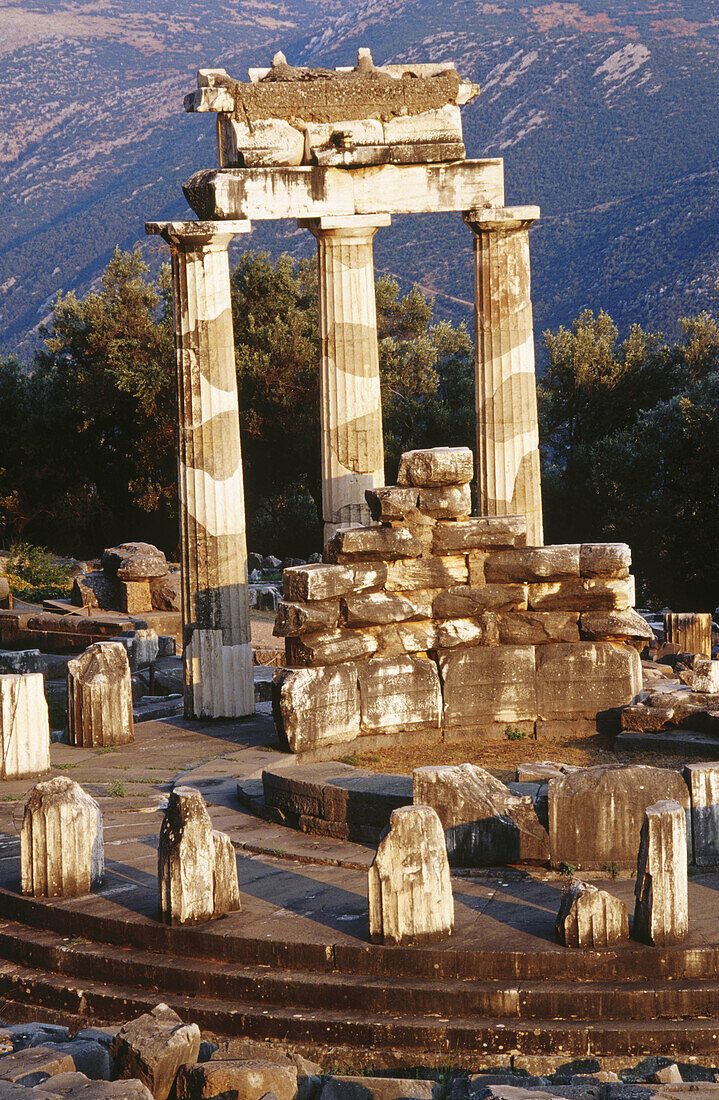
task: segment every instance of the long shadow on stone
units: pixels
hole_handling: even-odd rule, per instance
[[[366,897],[300,874],[281,868],[270,868],[253,860],[239,859],[238,864],[238,875],[241,894],[247,894],[271,905],[278,909],[287,911],[337,931],[367,941],[369,936],[368,907]],[[260,867],[263,873],[256,873]]]

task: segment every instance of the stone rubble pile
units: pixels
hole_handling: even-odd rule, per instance
[[[454,740],[471,735],[503,736],[509,725],[531,736],[595,730],[598,716],[633,701],[642,689],[639,652],[652,630],[633,610],[634,591],[629,548],[622,543],[526,547],[526,521],[520,516],[470,517],[471,452],[465,448],[436,448],[402,455],[397,485],[366,492],[376,526],[343,528],[326,544],[323,564],[290,568],[284,571],[284,599],[276,616],[275,633],[285,638],[286,666],[274,675],[274,715],[281,741],[291,752],[331,755],[360,738],[368,749],[395,739]]]
[[[179,567],[168,565],[164,553],[150,543],[128,542],[104,550],[101,560],[102,569],[80,574],[75,577],[70,598],[73,605],[90,609],[117,610],[133,615],[154,611],[181,611],[181,577]]]

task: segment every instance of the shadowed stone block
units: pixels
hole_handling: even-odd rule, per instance
[[[285,643],[286,660],[288,665],[298,667],[335,665],[352,661],[375,653],[378,647],[376,631],[342,627],[338,629],[287,637]]]
[[[458,866],[480,866],[524,862],[546,862],[549,858],[549,838],[546,829],[540,824],[531,797],[519,797],[511,793],[507,787],[482,768],[467,763],[460,765],[430,766],[416,769],[413,774],[413,795],[415,804],[431,806],[437,813],[444,828],[449,862]]]
[[[537,712],[535,681],[535,660],[533,646],[502,646],[459,649],[439,654],[439,667],[444,689],[444,725],[446,729],[469,728],[486,722],[511,722],[535,719]]]
[[[527,608],[527,586],[523,584],[487,584],[479,587],[455,586],[437,594],[433,604],[433,614],[439,618],[450,618],[476,615],[488,610],[507,612],[522,610]]]
[[[439,729],[442,712],[442,696],[437,668],[434,662],[424,659],[405,656],[394,659],[373,658],[358,667],[362,729],[385,732],[425,728]]]
[[[286,600],[295,601],[324,601],[349,594],[353,588],[353,574],[351,569],[341,565],[318,563],[291,567],[284,570],[283,577],[283,592]]]
[[[214,858],[213,891],[213,913],[215,917],[241,909],[238,881],[236,854],[230,838],[227,834],[213,830],[212,835]]]
[[[549,579],[554,580],[579,577],[580,545],[554,545],[546,547],[530,547],[496,551],[490,554],[485,563],[485,576],[488,583],[518,583],[537,582]]]
[[[618,578],[624,578],[628,577],[631,564],[631,551],[628,545],[621,543],[599,543],[595,544],[582,544],[580,551],[580,576],[585,577],[593,577],[606,576]]]
[[[350,527],[338,531],[326,544],[323,553],[324,560],[329,563],[352,564],[356,561],[379,559],[388,561],[421,557],[422,547],[420,542],[408,528],[370,527]]]
[[[340,608],[339,601],[333,600],[326,600],[307,605],[298,603],[281,602],[278,608],[273,631],[273,635],[277,637],[286,637],[336,628],[338,624]]]
[[[67,669],[69,715],[68,719],[70,744],[89,747],[127,744],[133,740],[132,683],[126,648],[121,642],[100,642],[92,645],[80,656],[68,662]]]
[[[27,1048],[4,1054],[0,1063],[0,1094],[3,1098],[24,1095],[22,1085],[27,1092],[27,1096],[37,1095],[28,1090],[59,1074],[72,1074],[76,1067],[71,1054],[40,1045],[31,1048]],[[7,1083],[13,1083],[17,1089],[10,1088]]]
[[[682,806],[686,818],[690,814],[689,791],[679,772],[642,765],[611,764],[589,768],[550,780],[548,788],[550,844],[552,867],[564,863],[580,868],[606,869],[607,865],[614,864],[623,869],[632,869],[636,864],[637,847],[646,809],[661,799],[673,799]]]
[[[683,806],[667,798],[647,807],[641,831],[635,890],[636,901],[632,934],[636,938],[653,945],[663,945],[676,942],[688,934],[687,820]]]
[[[38,784],[31,793],[25,808],[21,834],[21,880],[23,893],[38,897],[75,897],[85,895],[102,882],[104,875],[104,855],[102,815],[98,803],[75,782],[67,777],[60,776]]]
[[[629,939],[628,912],[626,903],[591,884],[575,880],[563,895],[556,923],[557,942],[568,947],[592,948],[609,946]]]
[[[469,484],[420,489],[418,507],[421,513],[436,520],[456,519],[470,516],[471,510],[471,489]]]
[[[399,486],[385,486],[364,492],[372,521],[378,522],[393,521],[401,520],[413,514],[417,509],[419,494],[418,488]]]
[[[229,1059],[223,1058],[206,1062],[184,1065],[179,1072],[174,1093],[176,1100],[210,1100],[214,1098],[235,1098],[239,1100],[259,1100],[267,1095],[276,1097],[276,1100],[293,1100],[297,1094],[298,1072],[297,1067],[252,1059]]]
[[[212,823],[201,793],[194,788],[178,786],[170,794],[160,832],[158,855],[158,879],[161,915],[164,922],[170,924],[191,924],[210,920],[214,912],[214,852]]]
[[[684,776],[691,794],[691,824],[694,861],[699,865],[713,865],[719,863],[719,763],[692,763],[685,765]]]
[[[622,611],[586,612],[581,615],[580,624],[582,635],[588,639],[597,640],[620,640],[629,639],[644,643],[652,642],[654,635],[652,629],[643,617],[632,609]]]
[[[641,665],[638,653],[633,647],[600,642],[586,643],[548,644],[537,646],[536,657],[537,713],[543,719],[593,718],[598,713],[632,703],[642,689]]]
[[[159,1004],[149,1012],[123,1025],[113,1040],[111,1051],[114,1061],[116,1077],[138,1079],[149,1088],[155,1100],[166,1100],[172,1088],[179,1069],[185,1064],[197,1062],[201,1040],[200,1030],[196,1024],[183,1024],[181,1018],[165,1004]]]
[[[163,576],[169,572],[165,554],[153,545],[140,542],[129,542],[103,550],[101,562],[103,569],[109,576],[115,576],[122,581],[137,581],[148,580]]]
[[[18,675],[12,674],[0,675],[0,736],[2,755],[0,766],[0,779],[22,778],[46,772],[50,767],[48,710],[44,692],[44,680],[41,672]]]
[[[664,615],[666,642],[677,644],[680,652],[687,652],[701,655],[707,658],[711,657],[711,613],[668,613]]]
[[[373,942],[398,945],[436,941],[449,935],[454,925],[454,906],[444,833],[438,816],[430,806],[412,806],[395,809],[391,814],[389,831],[380,843],[373,863],[368,872],[368,886],[370,937]]]
[[[473,452],[467,447],[436,447],[405,452],[401,455],[397,480],[398,486],[410,486],[422,488],[463,485],[471,482],[473,477]]]
[[[433,533],[432,554],[449,554],[457,552],[505,547],[525,546],[527,539],[527,523],[524,516],[480,516],[437,525]]]
[[[277,730],[282,744],[291,752],[302,752],[316,745],[350,741],[360,734],[360,708],[356,666],[353,662],[340,665],[319,668],[279,669],[274,673],[272,691],[273,713]]]
[[[410,1093],[413,1100],[432,1100],[439,1092],[437,1082],[430,1080],[420,1080],[413,1078],[410,1083],[407,1079],[395,1079],[383,1077],[358,1077],[334,1075],[325,1078],[319,1096],[319,1100],[407,1100]]]

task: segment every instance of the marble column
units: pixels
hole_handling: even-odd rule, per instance
[[[539,216],[539,207],[471,209],[462,215],[474,234],[475,280],[475,387],[477,418],[478,514],[491,516],[517,514],[526,515],[528,545],[543,546],[543,530],[532,311],[530,287],[529,227]]]
[[[319,291],[319,317],[321,348],[320,390],[322,475],[324,533],[325,542],[340,528],[357,524],[371,524],[364,491],[384,485],[384,457],[373,256],[373,239],[377,229],[390,224],[390,215],[354,215],[299,220],[298,224],[309,229],[318,241]]]
[[[255,711],[250,633],[244,498],[227,246],[234,235],[251,229],[249,221],[147,223],[146,232],[159,233],[172,249],[179,429],[178,463],[182,562],[182,591],[186,717],[199,718],[239,717]]]

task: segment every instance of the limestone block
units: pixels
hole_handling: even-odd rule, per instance
[[[429,660],[405,656],[395,659],[373,658],[358,667],[362,731],[380,731],[385,732],[426,728],[436,729],[440,726],[442,711],[442,695],[436,664]]]
[[[444,619],[437,624],[436,633],[436,647],[442,649],[449,649],[459,646],[497,646],[499,642],[499,633],[497,623],[497,618],[492,612],[485,612],[474,618]]]
[[[387,564],[384,562],[368,562],[366,563],[359,563],[349,567],[353,576],[353,590],[358,591],[381,587],[385,584],[387,575]]]
[[[523,862],[546,862],[549,858],[549,837],[546,829],[541,825],[531,798],[514,795],[506,786],[482,768],[471,764],[422,767],[413,772],[413,797],[415,804],[429,805],[436,811],[444,828],[450,864],[461,866],[482,866]]]
[[[359,560],[379,559],[389,561],[400,559],[419,557],[421,553],[421,543],[405,528],[369,527],[355,527],[339,530],[326,544],[323,553],[323,559],[329,562],[352,563]]]
[[[388,563],[385,585],[388,592],[407,592],[417,589],[436,589],[466,584],[468,580],[468,570],[466,560],[462,554],[444,557],[400,560]]]
[[[410,622],[397,624],[394,628],[400,651],[408,653],[419,652],[427,652],[437,647],[437,624],[431,620],[420,622]]]
[[[693,670],[694,675],[691,685],[691,690],[695,693],[705,693],[710,694],[719,692],[719,660],[703,659],[696,659],[694,663]]]
[[[116,578],[101,570],[79,574],[75,576],[70,596],[71,603],[75,606],[106,610],[119,610],[121,598],[120,585]]]
[[[471,510],[471,490],[469,484],[457,486],[445,486],[434,488],[425,488],[420,490],[418,508],[421,513],[437,520],[446,520],[469,517]]]
[[[354,660],[375,653],[378,647],[376,635],[368,630],[354,629],[340,629],[321,633],[314,633],[286,639],[286,657],[288,665],[295,667],[306,667],[332,665]]]
[[[679,652],[686,652],[703,655],[707,658],[711,656],[711,613],[669,613],[664,616],[666,643],[676,643],[679,647]]]
[[[438,816],[431,807],[415,805],[395,809],[391,814],[389,831],[381,841],[368,875],[370,937],[373,942],[397,945],[430,942],[444,938],[451,933],[454,922],[454,905],[444,832]]]
[[[440,1092],[436,1081],[412,1078],[410,1089],[406,1079],[368,1076],[356,1077],[334,1074],[324,1079],[318,1100],[407,1100],[407,1093],[411,1091],[413,1100],[433,1100]]]
[[[63,775],[37,784],[26,803],[21,834],[21,880],[23,893],[38,897],[75,897],[87,894],[102,882],[104,875],[104,855],[102,815],[98,803],[75,782]]]
[[[591,544],[582,544],[580,551],[580,576],[585,577],[599,577],[628,578],[631,564],[631,551],[628,545],[621,543],[593,543]]]
[[[292,567],[283,570],[283,590],[285,599],[289,601],[324,601],[342,596],[351,592],[353,587],[353,574],[351,570],[342,566],[319,563]]]
[[[445,554],[482,549],[491,549],[497,547],[523,547],[526,542],[526,520],[519,516],[499,516],[495,517],[472,517],[451,523],[439,523],[435,529],[432,545],[432,552],[436,554]]]
[[[694,861],[701,866],[709,866],[719,864],[719,763],[690,763],[685,765],[683,774],[689,788],[691,797],[691,830]]]
[[[580,625],[582,634],[585,638],[595,640],[618,639],[635,639],[639,641],[651,642],[654,637],[652,629],[646,621],[632,609],[622,611],[586,612],[581,615]]]
[[[402,520],[416,511],[419,494],[419,490],[411,487],[389,486],[365,491],[365,496],[372,520],[376,522],[381,522]]]
[[[473,456],[471,450],[465,447],[436,447],[434,448],[413,450],[403,453],[400,460],[397,482],[398,486],[415,486],[423,488],[469,484],[473,477]]]
[[[535,610],[568,610],[584,612],[595,611],[628,610],[635,604],[635,592],[634,577],[624,579],[599,578],[558,580],[532,583],[529,586],[529,608]]]
[[[499,640],[501,645],[542,645],[553,642],[574,643],[579,642],[579,617],[578,613],[560,612],[539,612],[525,611],[502,613],[497,616],[498,620]]]
[[[581,642],[572,644],[552,643],[538,646],[536,652],[537,715],[546,719],[568,719],[594,716],[602,712],[634,702],[642,689],[641,664],[638,653],[632,647],[602,642]]]
[[[168,571],[168,566],[164,553],[153,545],[140,542],[129,542],[103,550],[101,565],[106,573],[123,581],[141,581],[165,575]]]
[[[432,599],[422,599],[422,593],[415,598],[410,598],[399,593],[369,592],[348,596],[342,601],[343,611],[347,625],[370,624],[383,624],[400,621],[429,619],[432,615]]]
[[[545,761],[535,761],[518,764],[516,768],[516,782],[535,782],[544,783],[553,778],[560,778],[564,775],[572,773],[580,769],[574,766],[549,760]]]
[[[0,675],[0,738],[2,753],[0,765],[0,779],[24,778],[45,772],[50,768],[50,743],[48,711],[44,690],[44,680],[41,672],[17,675],[11,674]]]
[[[116,1078],[137,1078],[146,1085],[156,1100],[166,1100],[171,1090],[180,1066],[197,1061],[201,1040],[200,1030],[196,1024],[183,1024],[181,1018],[165,1004],[159,1004],[148,1013],[122,1025],[113,1040],[111,1051],[114,1061]]]
[[[295,636],[307,633],[320,631],[329,628],[337,628],[339,621],[340,606],[338,600],[327,600],[304,604],[280,601],[276,616],[273,631],[273,635],[277,637]]]
[[[236,854],[230,837],[226,834],[219,831],[212,830],[212,843],[214,859],[213,866],[213,916],[217,917],[241,909],[238,880]]]
[[[567,947],[589,948],[606,947],[629,939],[628,912],[626,903],[593,885],[575,879],[563,894],[556,923],[557,941]]]
[[[637,844],[646,808],[661,799],[671,798],[682,806],[687,817],[690,813],[689,791],[681,775],[674,771],[641,765],[611,764],[584,769],[549,781],[548,799],[550,845],[552,865],[557,868],[562,862],[580,868],[606,869],[611,863],[623,869],[633,869],[636,864]]]
[[[527,586],[522,584],[488,584],[477,587],[465,586],[455,586],[438,594],[433,603],[433,614],[439,618],[476,615],[486,611],[513,611],[526,610],[528,594]]]
[[[360,731],[360,708],[356,666],[352,662],[324,668],[279,669],[274,673],[272,690],[273,714],[281,744],[292,752],[301,752],[316,745],[347,742],[358,736]]]
[[[688,934],[687,822],[684,806],[670,799],[663,799],[646,808],[641,831],[635,890],[636,899],[632,935],[636,938],[653,945],[672,944]]]
[[[298,1080],[298,1071],[295,1065],[281,1065],[274,1062],[249,1059],[222,1059],[183,1065],[178,1073],[174,1095],[177,1100],[214,1100],[231,1097],[235,1100],[258,1100],[267,1095],[273,1096],[280,1100],[293,1100],[297,1094]]]
[[[120,610],[129,615],[137,615],[152,610],[152,595],[149,580],[139,580],[135,581],[120,581]]]
[[[244,118],[237,118],[226,112],[218,113],[217,136],[219,165],[224,168],[258,168],[301,165],[305,151],[305,134],[284,119],[253,119],[251,127]]]
[[[489,552],[485,550],[472,550],[466,553],[469,572],[469,586],[473,588],[486,585],[486,581],[484,573],[484,565]]]
[[[626,706],[621,709],[621,728],[626,731],[647,732],[657,732],[670,728],[676,728],[675,711],[674,706],[662,707],[652,707],[642,704]]]
[[[182,576],[180,568],[174,568],[165,576],[153,579],[150,582],[152,605],[153,610],[182,612]]]
[[[59,1074],[73,1073],[75,1065],[71,1055],[43,1045],[21,1049],[3,1054],[0,1064],[0,1094],[4,1100],[15,1095],[23,1096],[20,1086],[24,1086],[30,1098],[38,1094],[28,1091],[33,1087]],[[7,1081],[18,1086],[17,1093],[6,1086]]]
[[[126,649],[121,642],[96,642],[77,658],[69,661],[67,665],[68,705],[68,726],[70,743],[87,747],[101,747],[131,743],[134,738],[131,673]]]
[[[490,722],[514,722],[534,719],[537,714],[534,647],[529,646],[501,646],[460,649],[439,653],[439,667],[443,685],[445,729],[459,728],[470,729],[479,724]]]
[[[196,788],[177,786],[171,792],[161,827],[158,852],[158,880],[161,918],[165,923],[183,925],[203,922],[212,918],[214,910],[214,851],[211,820],[201,793]]]
[[[485,576],[488,583],[534,582],[550,579],[574,578],[579,576],[580,545],[555,545],[546,547],[534,547],[499,550],[490,554],[485,562]]]

